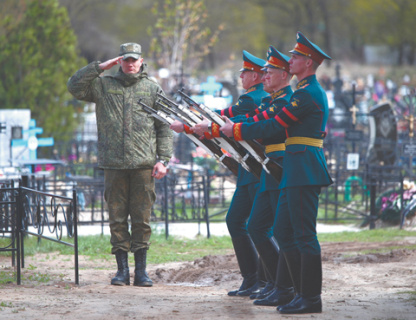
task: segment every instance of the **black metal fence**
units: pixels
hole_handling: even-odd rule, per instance
[[[17,284],[21,285],[21,268],[25,267],[24,252],[24,237],[29,235],[50,241],[69,246],[74,248],[75,268],[75,284],[79,284],[78,252],[77,215],[77,196],[75,190],[71,190],[72,197],[61,196],[44,192],[26,187],[28,183],[25,178],[18,182],[14,181],[6,181],[1,183],[0,194],[0,238],[1,240],[0,251],[7,251],[12,252],[12,266],[16,266],[16,276]],[[63,241],[63,237],[66,232],[66,238],[73,239],[74,243]]]
[[[412,166],[408,166],[409,160],[400,151],[400,143],[395,144],[389,151],[394,157],[393,165],[386,165],[381,161],[370,160],[369,153],[374,152],[369,146],[368,139],[352,142],[341,138],[331,137],[325,145],[325,149],[328,168],[335,183],[322,191],[320,206],[322,211],[321,220],[326,221],[355,220],[360,221],[362,226],[368,226],[372,229],[376,226],[375,222],[379,221],[387,224],[404,226],[406,221],[410,222],[415,213],[415,203],[411,201],[416,198],[416,190],[414,186],[415,175]],[[354,169],[348,168],[348,156],[352,153],[358,154],[359,161]]]
[[[151,221],[155,222],[164,223],[166,236],[169,237],[169,224],[179,222],[192,222],[206,225],[208,238],[210,236],[209,225],[211,221],[224,221],[231,197],[235,189],[235,177],[226,172],[217,172],[213,174],[196,166],[192,169],[177,168],[173,166],[166,177],[160,180],[156,180],[155,187],[157,198],[152,210]],[[47,193],[63,197],[69,197],[74,189],[77,193],[78,225],[100,225],[102,234],[109,221],[108,211],[104,198],[104,182],[102,171],[96,168],[83,168],[77,164],[76,168],[66,167],[58,167],[51,176],[33,174],[27,177],[28,187]],[[70,172],[88,172],[93,173],[94,176],[66,174]]]
[[[382,220],[403,226],[406,218],[403,214],[413,197],[406,197],[406,191],[404,187],[405,180],[412,177],[406,177],[406,171],[400,166],[377,166],[361,161],[357,170],[348,170],[345,159],[350,151],[341,144],[334,144],[331,149],[326,150],[329,170],[334,182],[331,186],[323,189],[321,195],[319,221],[328,223],[344,221],[349,221],[373,228],[377,220]],[[156,189],[157,199],[152,211],[151,221],[165,223],[166,238],[169,234],[169,224],[179,222],[194,222],[206,224],[208,237],[210,222],[219,222],[224,221],[235,187],[235,177],[225,173],[214,174],[207,170],[200,170],[182,169],[172,167],[164,179],[156,181]],[[58,176],[59,170],[54,175],[49,177],[32,175],[28,180],[28,186],[33,189],[63,197],[70,197],[74,189],[77,193],[77,202],[80,225],[100,225],[103,234],[108,221],[108,212],[104,198],[104,181],[100,170],[91,167],[81,170],[78,165],[76,170],[72,168],[62,168],[68,172],[77,172],[88,171],[92,172],[94,176],[78,175],[70,175]],[[384,209],[389,209],[390,194],[386,194],[389,190],[396,195],[398,200],[391,206],[389,215],[383,214]],[[358,150],[366,150],[358,144]],[[392,211],[393,206],[396,213]]]

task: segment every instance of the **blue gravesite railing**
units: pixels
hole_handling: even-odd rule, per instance
[[[29,235],[36,236],[39,240],[44,239],[66,245],[74,248],[75,268],[75,285],[79,284],[78,250],[77,217],[77,195],[74,189],[72,193],[72,197],[67,197],[55,195],[21,186],[15,187],[12,181],[11,183],[4,183],[0,189],[0,238],[6,239],[7,243],[0,247],[0,251],[12,251],[12,265],[17,265],[17,284],[21,285],[21,268],[24,268],[24,236]],[[62,240],[65,231],[68,238],[74,239],[74,243],[69,243]],[[26,185],[25,180],[21,185]]]

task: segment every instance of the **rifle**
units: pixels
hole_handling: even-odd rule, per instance
[[[282,176],[282,167],[277,163],[268,157],[264,153],[264,148],[258,142],[251,140],[253,141],[237,141],[244,149],[248,151],[253,158],[260,164],[267,173],[272,175],[279,183]],[[184,93],[182,89],[177,92],[188,105],[193,107],[213,122],[217,124],[221,127],[225,124],[225,122],[220,115],[213,111],[209,108],[202,104],[198,104],[185,93]]]
[[[250,158],[248,154],[241,148],[238,147],[235,142],[226,137],[212,139],[219,147],[224,149],[239,163],[243,166],[243,168],[259,177],[260,177],[262,168],[258,164],[254,159]],[[204,119],[201,116],[196,114],[187,108],[183,106],[179,105],[165,97],[161,95],[157,96],[161,99],[156,102],[161,108],[169,113],[173,114],[174,117],[181,122],[189,126],[192,126],[200,122]]]
[[[201,116],[194,113],[187,108],[183,106],[172,101],[159,93],[157,93],[157,96],[159,100],[159,105],[161,105],[160,101],[162,102],[164,106],[169,108],[171,110],[175,110],[175,113],[177,113],[187,118],[193,123],[195,124],[200,122],[204,119]]]
[[[221,149],[214,143],[208,139],[200,140],[196,134],[186,134],[187,137],[197,145],[201,147],[220,162],[223,165],[231,171],[234,175],[238,176],[238,164],[235,159],[232,158],[223,153]],[[168,115],[164,112],[159,110],[156,110],[148,106],[140,100],[137,102],[142,106],[143,110],[151,115],[155,118],[167,124],[172,124],[175,120]]]

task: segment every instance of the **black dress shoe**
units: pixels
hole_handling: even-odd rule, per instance
[[[255,292],[259,290],[259,284],[257,281],[254,285],[249,288],[245,290],[241,290],[237,292],[237,296],[249,296]]]
[[[281,305],[277,307],[277,310],[280,311],[280,308],[284,306],[287,306],[295,304],[297,301],[298,300],[301,298],[300,294],[296,294],[294,298],[287,304],[285,305]]]
[[[280,314],[294,314],[317,313],[321,313],[322,311],[322,302],[321,297],[319,294],[318,296],[312,297],[307,298],[300,296],[300,298],[293,302],[282,306],[277,309]]]
[[[265,286],[260,290],[258,292],[254,292],[250,297],[251,300],[258,299],[262,299],[269,295],[274,288],[274,284],[270,282],[267,282],[266,286]]]
[[[228,292],[228,296],[236,296],[239,290],[233,290]]]
[[[278,306],[287,304],[291,301],[293,300],[294,294],[294,289],[292,288],[283,289],[275,288],[266,297],[262,299],[256,300],[253,302],[255,305],[268,306]]]
[[[251,289],[252,287],[254,292],[257,288],[258,290],[258,282],[257,282],[255,273],[254,274],[244,278],[242,283],[239,289],[230,291],[228,292],[228,296],[237,296],[239,292],[245,291]],[[257,287],[255,287],[253,286],[257,286]],[[248,294],[249,295],[252,293]]]
[[[258,289],[254,291],[250,294],[250,298],[251,300],[256,299],[256,298],[261,292],[263,288],[259,287]]]

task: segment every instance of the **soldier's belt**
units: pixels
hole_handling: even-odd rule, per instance
[[[323,148],[323,139],[318,139],[306,137],[291,137],[286,139],[285,144],[286,146],[296,144],[306,145],[311,146]]]
[[[281,143],[279,144],[275,144],[267,145],[265,148],[265,152],[266,154],[271,152],[278,151],[284,151],[285,149],[285,143]]]

